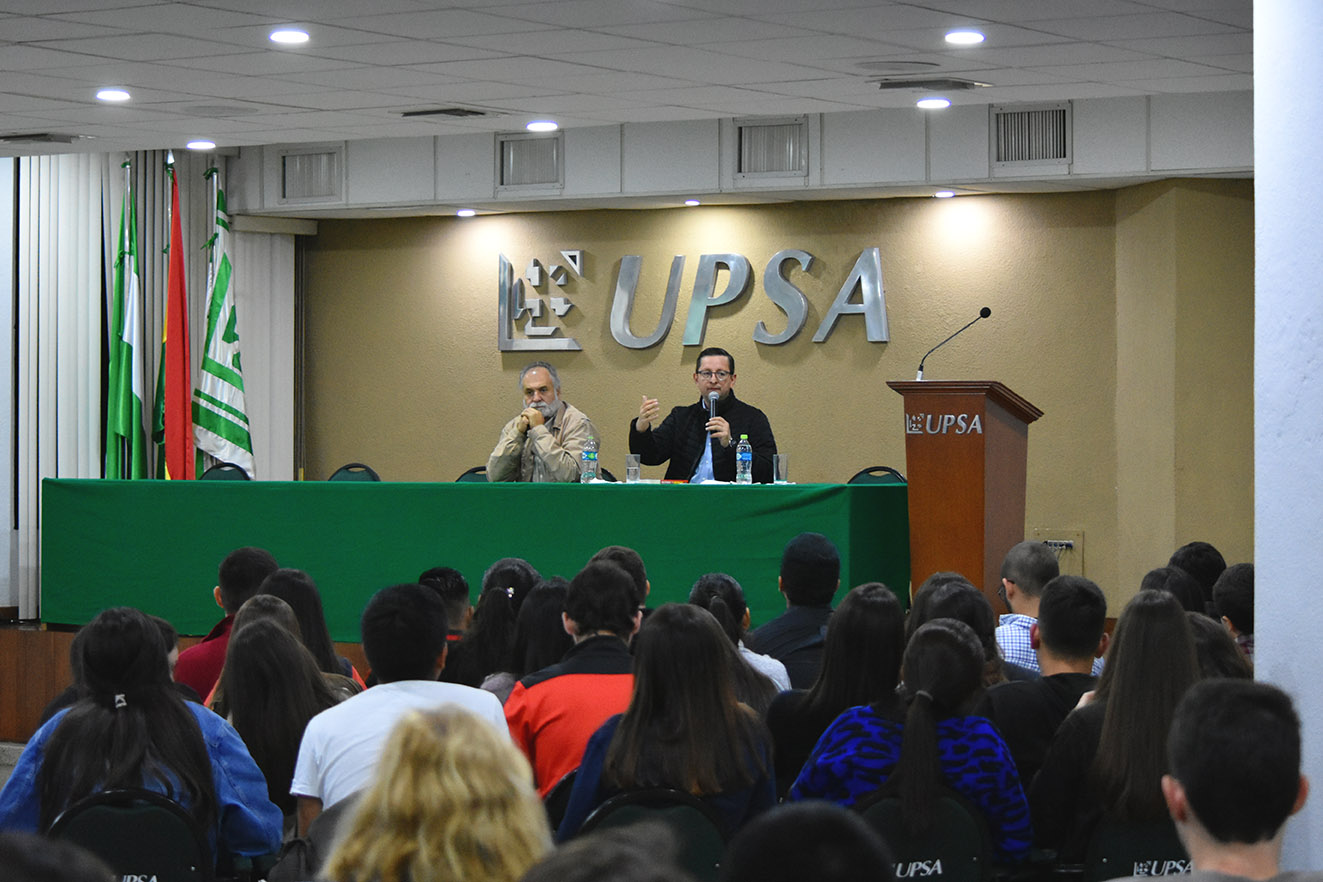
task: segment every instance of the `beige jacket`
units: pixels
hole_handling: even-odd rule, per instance
[[[487,481],[578,482],[580,477],[580,459],[584,445],[589,437],[600,439],[590,421],[583,412],[563,401],[560,408],[554,417],[542,426],[532,426],[524,436],[516,430],[517,415],[504,426],[499,440],[487,462]]]

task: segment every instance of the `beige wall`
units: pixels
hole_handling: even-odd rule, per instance
[[[1252,318],[1252,216],[1248,189],[1239,183],[1154,185],[1123,192],[811,203],[653,211],[584,211],[490,217],[324,222],[307,250],[306,459],[308,478],[321,478],[347,460],[368,461],[388,480],[448,480],[486,459],[501,424],[518,410],[517,370],[540,355],[496,351],[497,263],[503,252],[521,274],[531,258],[560,263],[559,249],[584,249],[586,272],[562,290],[576,306],[560,323],[584,351],[546,355],[561,371],[564,396],[591,416],[601,431],[605,467],[621,472],[629,422],[642,394],[660,397],[665,407],[693,401],[692,366],[697,349],[680,345],[699,254],[735,251],[751,260],[755,283],[739,302],[710,310],[704,345],[724,345],[738,360],[737,394],[766,411],[797,482],[841,481],[863,466],[882,463],[904,468],[901,400],[884,382],[910,378],[925,351],[988,305],[994,314],[929,359],[926,377],[1000,379],[1046,412],[1030,431],[1026,530],[1081,531],[1086,539],[1077,564],[1117,602],[1131,594],[1140,574],[1196,533],[1228,549],[1228,559],[1247,559],[1252,543],[1246,481],[1227,475],[1233,464],[1250,462],[1250,322]],[[656,323],[673,254],[688,257],[674,322],[666,340],[649,350],[627,350],[610,337],[608,313],[620,256],[644,257],[633,331],[645,335]],[[844,316],[824,344],[810,340],[862,249],[880,248],[892,342],[867,343],[862,316]],[[751,341],[759,319],[775,333],[785,317],[763,293],[762,270],[772,253],[799,248],[817,258],[808,274],[790,274],[811,303],[805,329],[787,345],[763,346]],[[1190,406],[1192,423],[1141,419],[1154,407],[1173,415],[1177,399]],[[1199,431],[1211,419],[1220,431]]]

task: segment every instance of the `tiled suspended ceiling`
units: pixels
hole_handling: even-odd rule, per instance
[[[1252,89],[1252,8],[1250,0],[872,0],[545,0],[531,3],[496,0],[207,0],[165,3],[136,0],[0,0],[0,136],[41,133],[77,137],[73,144],[0,144],[0,155],[174,147],[198,136],[229,146],[519,130],[529,120],[549,116],[565,127],[744,116],[835,112],[913,106],[917,90],[879,90],[878,77],[958,77],[991,85],[946,95],[956,104],[988,104]],[[312,39],[302,47],[280,48],[267,39],[274,26],[303,25]],[[988,35],[984,45],[948,47],[942,36],[956,26],[975,26]],[[123,85],[134,94],[131,103],[111,106],[95,101],[97,87]],[[403,117],[404,113],[454,107],[482,111],[485,115],[458,119],[443,116]]]

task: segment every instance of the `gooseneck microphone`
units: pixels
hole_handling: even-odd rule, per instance
[[[925,354],[919,365],[916,377],[916,381],[923,381],[924,364],[928,356],[966,330],[981,319],[989,317],[992,314],[990,308],[985,306],[980,309],[978,316],[941,342],[935,346]]]

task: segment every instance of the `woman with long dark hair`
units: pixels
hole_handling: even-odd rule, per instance
[[[775,804],[775,789],[771,771],[770,740],[756,712],[736,700],[732,668],[737,660],[733,646],[709,612],[690,604],[665,604],[647,617],[634,641],[634,692],[626,713],[611,718],[589,739],[557,838],[564,840],[574,835],[592,810],[617,792],[663,787],[685,791],[708,802],[723,818],[730,835],[750,819]]]
[[[363,686],[364,682],[349,660],[337,654],[326,621],[320,593],[313,579],[306,571],[290,568],[281,568],[267,576],[257,594],[279,597],[291,606],[298,621],[303,644],[311,654],[320,670],[326,673],[337,674],[350,677]]]
[[[518,558],[504,558],[495,562],[484,574],[482,587],[471,624],[461,639],[450,647],[446,665],[439,678],[443,681],[478,687],[489,674],[505,670],[508,664],[518,615],[526,596],[541,579],[540,574],[525,560]]]
[[[965,577],[958,573],[946,571],[935,573],[927,579],[916,593],[906,625],[906,635],[911,635],[926,622],[939,618],[952,618],[965,623],[973,630],[983,646],[985,663],[983,684],[986,688],[1008,680],[1038,679],[1036,672],[1006,661],[1002,657],[996,641],[997,616],[986,596]]]
[[[1072,712],[1058,729],[1030,792],[1037,843],[1044,848],[1057,850],[1062,860],[1080,859],[1092,828],[1104,815],[1125,821],[1161,821],[1168,816],[1160,785],[1166,766],[1166,739],[1175,705],[1200,675],[1195,646],[1187,615],[1177,597],[1165,591],[1142,590],[1126,605],[1119,618],[1106,655],[1106,664],[1090,703]]]
[[[298,638],[272,620],[259,620],[233,630],[220,680],[229,721],[236,728],[268,782],[268,796],[291,822],[296,800],[289,791],[298,749],[307,723],[313,716],[341,701]]]
[[[738,664],[734,668],[737,698],[761,714],[765,714],[774,697],[780,692],[790,688],[789,677],[784,664],[773,658],[753,652],[744,645],[743,638],[750,621],[750,614],[741,586],[733,577],[723,573],[709,573],[699,578],[692,587],[688,602],[705,609],[712,614],[737,651]]]
[[[481,683],[481,688],[494,693],[504,703],[519,680],[526,675],[540,670],[558,662],[573,645],[573,640],[565,629],[562,617],[569,582],[560,576],[540,582],[530,591],[518,613],[508,663],[505,669],[488,675]]]
[[[216,856],[274,854],[281,841],[280,810],[268,799],[266,782],[235,729],[211,711],[181,699],[170,681],[164,644],[159,629],[139,610],[122,607],[105,611],[88,624],[80,644],[80,662],[85,692],[73,706],[57,714],[32,736],[0,795],[0,829],[44,831],[64,809],[82,798],[107,789],[140,787],[160,792],[184,806],[207,832]]]
[[[904,611],[894,593],[881,582],[862,584],[848,592],[832,615],[826,633],[822,667],[811,689],[783,693],[774,699],[765,717],[773,739],[776,777],[780,794],[787,792],[823,732],[847,708],[874,703],[886,715],[899,718],[904,710],[896,694],[904,646]]]
[[[834,721],[819,741],[790,791],[790,800],[825,799],[847,806],[880,791],[898,795],[907,828],[912,835],[922,835],[933,828],[935,802],[943,786],[967,798],[985,817],[998,862],[1011,863],[1027,858],[1032,838],[1028,805],[1010,752],[990,721],[967,713],[982,689],[985,657],[983,645],[970,627],[955,619],[938,618],[916,629],[903,655],[903,700],[909,705],[901,721],[873,705],[849,709]]]

